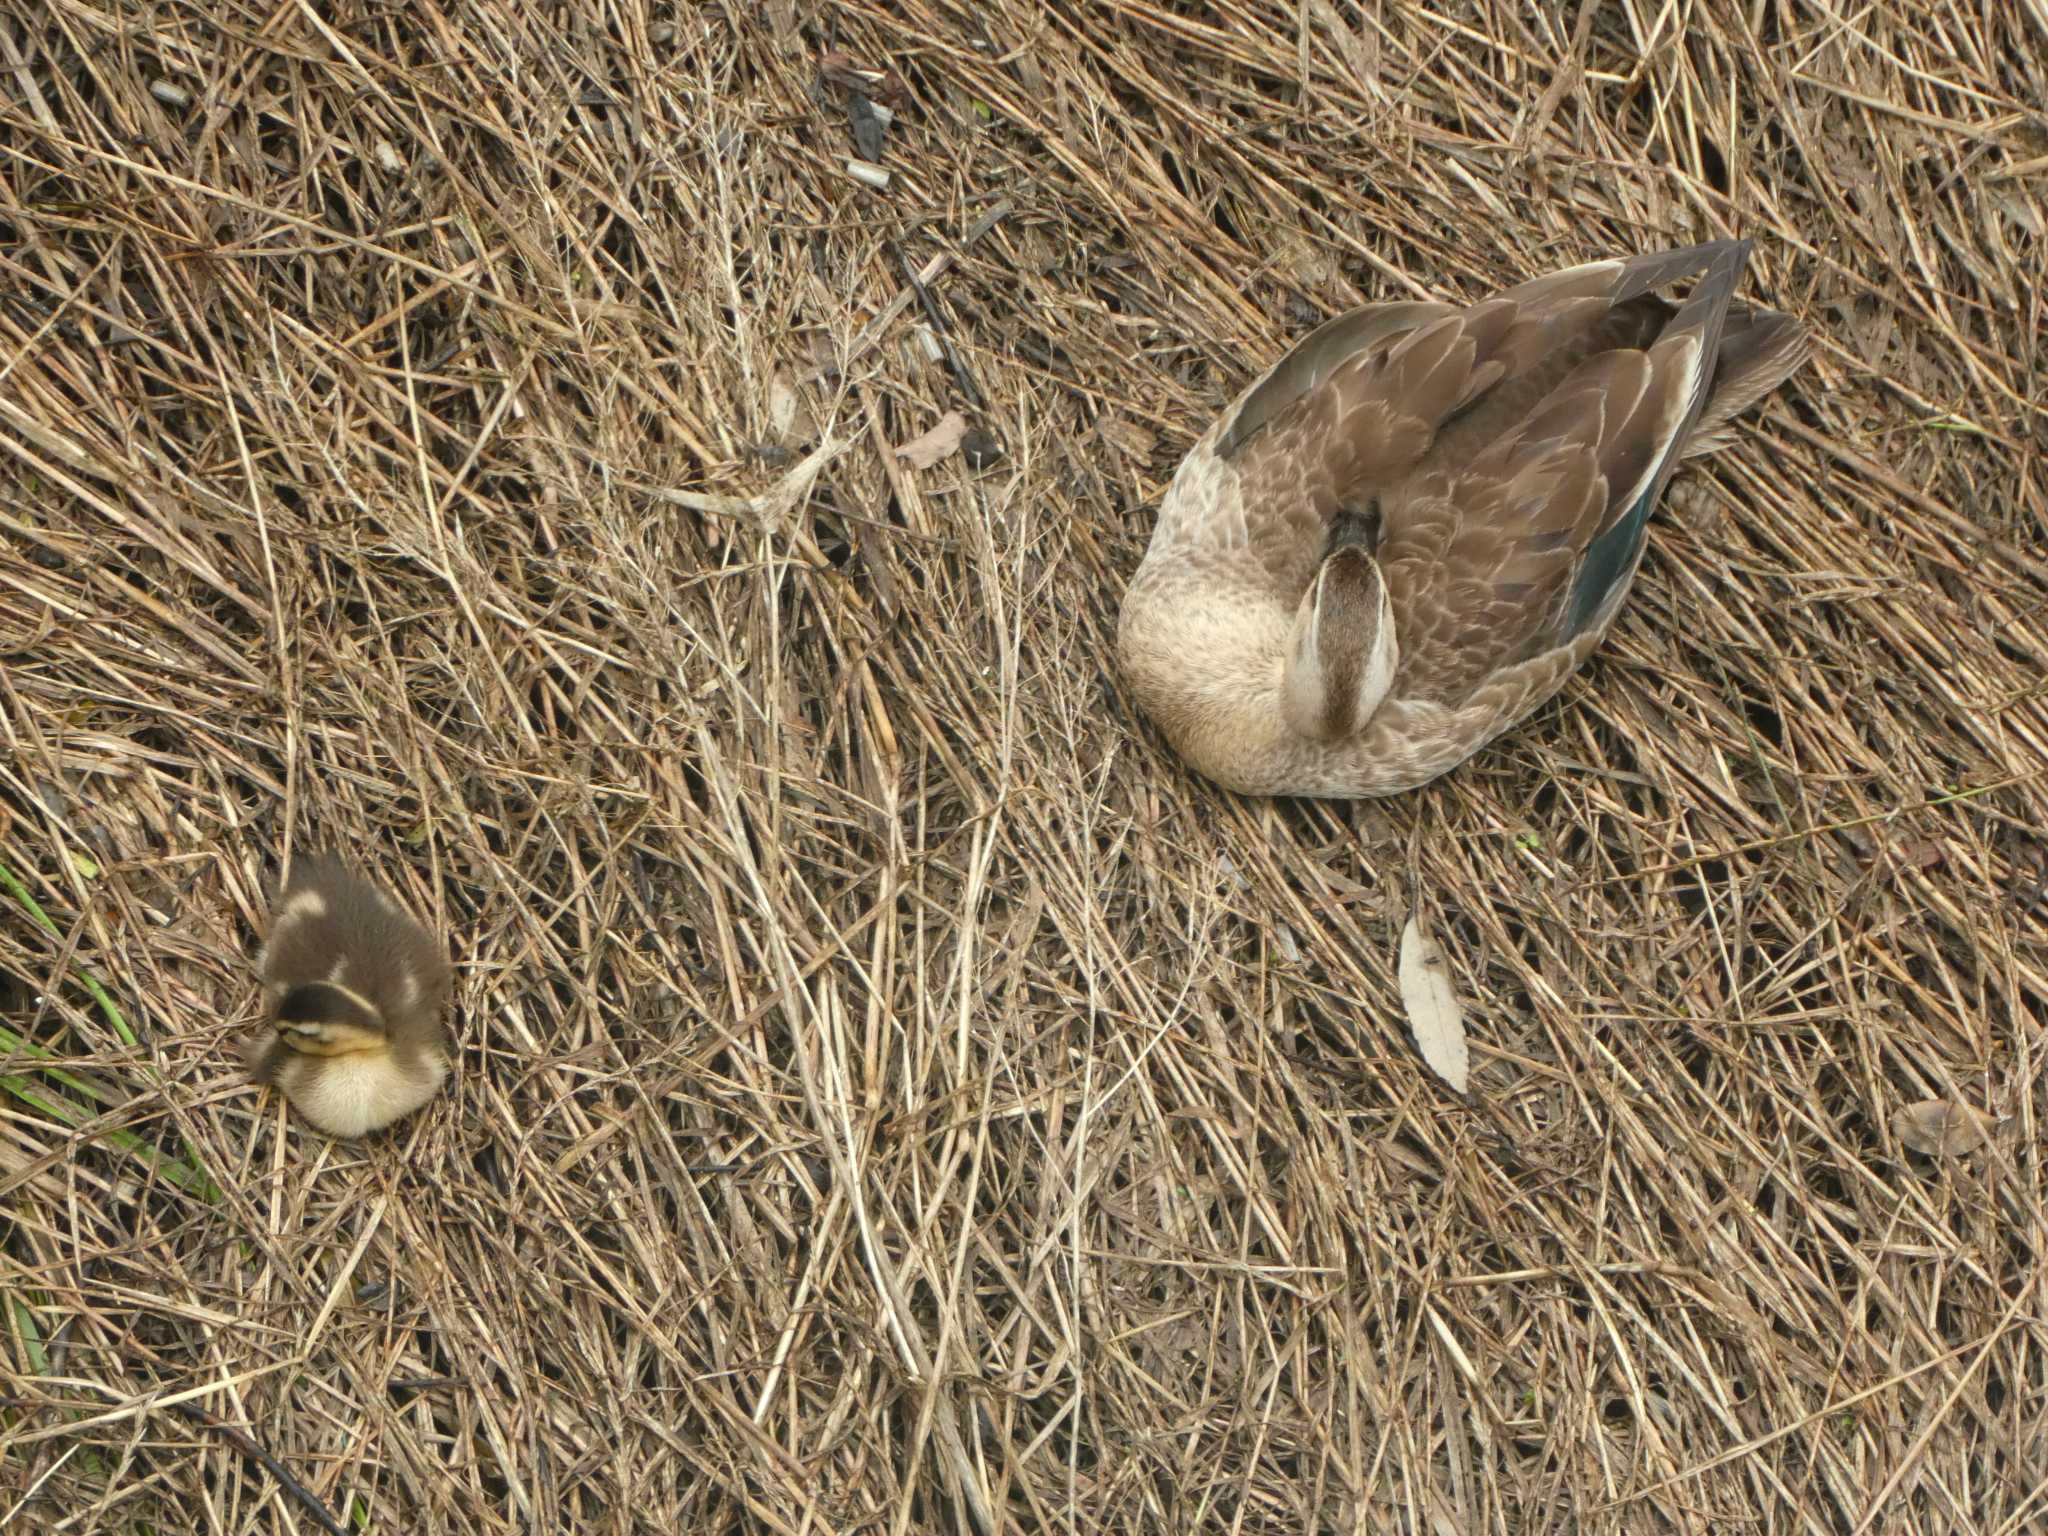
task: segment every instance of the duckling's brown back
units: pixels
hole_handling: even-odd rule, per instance
[[[275,908],[270,936],[257,963],[264,984],[280,994],[310,982],[325,981],[345,987],[370,1001],[393,1029],[439,1028],[439,1014],[451,988],[452,972],[441,946],[427,930],[388,895],[347,871],[329,855],[300,856]]]

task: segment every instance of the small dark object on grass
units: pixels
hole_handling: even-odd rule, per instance
[[[995,435],[982,426],[972,427],[962,440],[961,450],[969,466],[977,470],[990,467],[1001,459],[1003,452],[1002,445]]]
[[[857,152],[861,158],[870,162],[879,162],[884,148],[887,125],[867,96],[858,90],[849,92],[848,110]]]
[[[948,322],[929,289],[899,244],[891,240],[890,245],[905,273],[909,284],[923,308],[951,372],[969,404],[977,410],[985,409],[985,401],[977,383],[953,344]]]

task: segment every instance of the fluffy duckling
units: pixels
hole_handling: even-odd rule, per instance
[[[1404,301],[1364,307],[1316,329],[1243,394],[1191,449],[1163,500],[1153,540],[1122,605],[1119,657],[1137,703],[1192,766],[1220,784],[1256,795],[1383,796],[1419,786],[1457,765],[1556,693],[1612,624],[1644,552],[1649,515],[1681,460],[1727,443],[1731,419],[1776,388],[1807,356],[1807,335],[1792,317],[1733,298],[1750,244],[1725,240],[1669,253],[1601,261],[1534,280],[1470,307]],[[1656,290],[1696,276],[1684,302],[1668,303]]]
[[[452,987],[452,968],[434,937],[388,895],[356,877],[329,856],[301,856],[279,898],[257,970],[273,1006],[272,1028],[244,1043],[243,1055],[255,1082],[275,1085],[316,1128],[340,1138],[362,1137],[421,1107],[439,1090],[449,1069],[450,1043],[441,1016]]]

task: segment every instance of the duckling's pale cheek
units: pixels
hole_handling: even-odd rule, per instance
[[[322,920],[328,915],[329,907],[325,897],[318,889],[304,888],[295,891],[287,898],[278,910],[275,926],[280,931],[290,923]]]

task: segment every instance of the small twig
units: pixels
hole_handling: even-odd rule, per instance
[[[177,1402],[169,1405],[193,1421],[222,1435],[240,1454],[264,1468],[288,1494],[297,1499],[331,1536],[350,1536],[348,1530],[328,1509],[316,1494],[302,1483],[280,1462],[240,1428],[223,1420],[193,1402]]]
[[[986,413],[985,400],[952,341],[949,325],[927,286],[920,278],[917,270],[899,244],[892,239],[888,244],[903,268],[909,283],[933,328],[949,367],[968,401],[978,413]]]
[[[916,274],[915,282],[929,285],[952,266],[960,254],[969,249],[1013,211],[1013,205],[1007,198],[979,217],[962,238],[957,251],[941,251]],[[846,367],[868,350],[912,302],[914,295],[910,288],[898,292],[861,331],[850,345],[840,367]],[[805,374],[800,382],[813,382],[826,376],[828,369],[819,368]]]

